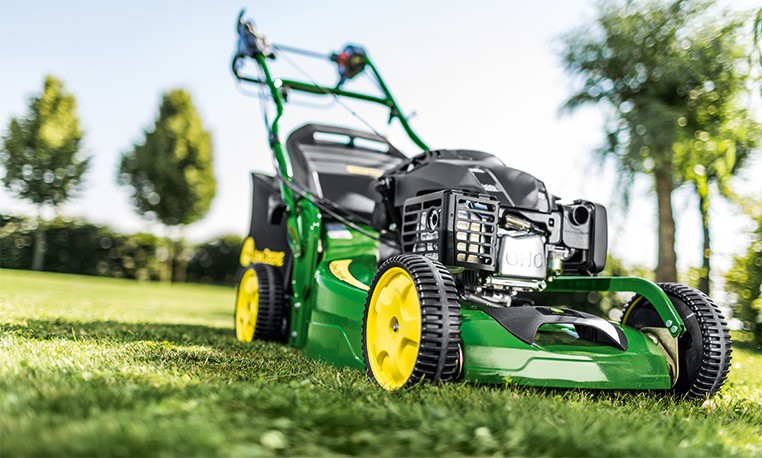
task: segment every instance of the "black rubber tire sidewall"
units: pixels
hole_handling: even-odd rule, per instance
[[[727,324],[719,309],[709,297],[694,288],[674,283],[658,283],[670,300],[684,323],[687,331],[678,338],[678,363],[679,371],[678,378],[671,390],[674,394],[691,399],[710,396],[719,391],[726,379],[729,371],[732,352],[731,341]],[[622,316],[627,318],[627,325],[639,328],[647,326],[665,326],[650,302],[637,295],[624,308]],[[635,306],[627,316],[628,309]]]

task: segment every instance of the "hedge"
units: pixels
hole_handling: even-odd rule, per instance
[[[171,250],[169,240],[147,233],[121,234],[109,228],[78,220],[58,218],[52,221],[43,222],[46,246],[43,271],[144,280],[158,280]],[[191,256],[188,262],[186,281],[222,284],[233,284],[238,267],[238,253],[242,240],[239,236],[228,235],[190,247]],[[21,269],[31,269],[35,235],[38,225],[35,220],[16,217],[7,217],[0,220],[0,268]]]

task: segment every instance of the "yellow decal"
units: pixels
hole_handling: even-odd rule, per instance
[[[349,270],[349,265],[353,262],[350,258],[349,260],[340,260],[329,262],[329,270],[336,278],[346,283],[366,291],[368,291],[369,287],[361,282],[353,276]]]
[[[374,177],[378,177],[382,175],[383,171],[376,169],[352,165],[348,165],[346,168],[347,173],[358,175],[364,175]]]
[[[244,241],[239,260],[240,264],[245,267],[253,263],[259,263],[268,264],[277,267],[283,266],[285,253],[281,251],[272,251],[266,248],[260,251],[256,249],[253,237],[247,237]]]

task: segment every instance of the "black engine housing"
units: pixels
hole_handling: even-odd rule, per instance
[[[420,154],[384,173],[375,183],[380,197],[373,214],[373,225],[378,231],[398,233],[400,246],[404,252],[421,252],[449,265],[491,272],[495,271],[498,246],[498,234],[488,232],[504,226],[506,220],[526,222],[527,231],[543,234],[548,244],[572,253],[564,260],[564,273],[589,275],[601,272],[605,265],[607,250],[607,220],[605,207],[596,203],[579,200],[570,205],[558,204],[558,199],[547,191],[544,183],[530,174],[506,166],[496,157],[487,153],[469,150],[435,150]],[[437,212],[438,225],[434,228],[426,219]],[[479,247],[477,252],[467,252],[472,245]]]
[[[547,192],[544,183],[528,173],[505,166],[496,156],[487,153],[469,150],[436,150],[419,154],[408,161],[388,171],[380,178],[380,182],[387,178],[393,179],[394,187],[388,189],[385,195],[391,197],[394,207],[401,207],[408,198],[446,189],[457,189],[463,191],[488,194],[496,198],[500,205],[548,213],[553,205],[552,198]]]

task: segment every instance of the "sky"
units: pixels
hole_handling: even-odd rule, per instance
[[[269,172],[273,170],[258,99],[246,95],[247,90],[236,85],[229,68],[236,41],[235,21],[242,6],[271,41],[326,52],[337,51],[349,42],[365,46],[405,113],[416,113],[411,125],[432,148],[470,148],[494,153],[509,166],[530,172],[545,182],[550,192],[569,202],[580,197],[609,205],[610,251],[630,264],[656,266],[655,209],[650,180],[637,180],[628,212],[616,205],[617,183],[612,164],[600,164],[591,153],[602,141],[603,110],[596,107],[584,108],[570,115],[559,115],[559,108],[571,92],[574,82],[562,69],[558,55],[560,34],[591,21],[595,3],[581,0],[505,1],[386,1],[382,2],[322,1],[181,1],[177,0],[114,2],[71,0],[65,2],[0,0],[0,132],[5,130],[9,117],[24,114],[28,97],[40,91],[45,74],[56,74],[77,97],[79,115],[86,133],[85,144],[94,161],[81,196],[64,206],[63,214],[83,218],[127,232],[157,230],[156,225],[140,218],[132,209],[127,191],[115,184],[119,157],[151,127],[163,92],[179,86],[190,91],[214,142],[217,193],[207,217],[187,228],[188,238],[198,241],[229,233],[244,235],[248,225],[250,205],[250,170]],[[716,275],[729,267],[733,254],[743,251],[750,222],[729,204],[719,202],[712,210]],[[677,228],[677,247],[680,270],[700,265],[701,239],[697,202],[688,190],[678,190],[673,198]],[[336,122],[363,127],[354,119],[329,100],[301,97],[287,109],[283,127],[287,131],[309,121]],[[397,125],[387,126],[383,112],[359,105],[355,110],[386,132],[409,156],[419,152],[405,139]],[[762,160],[757,156],[736,183],[739,191],[761,195]],[[301,59],[296,63],[318,81],[334,84],[336,76],[329,64]],[[0,190],[0,214],[33,214],[35,209]],[[276,73],[290,77],[301,75],[282,61],[275,65]],[[741,1],[739,5],[752,7],[754,2]]]

